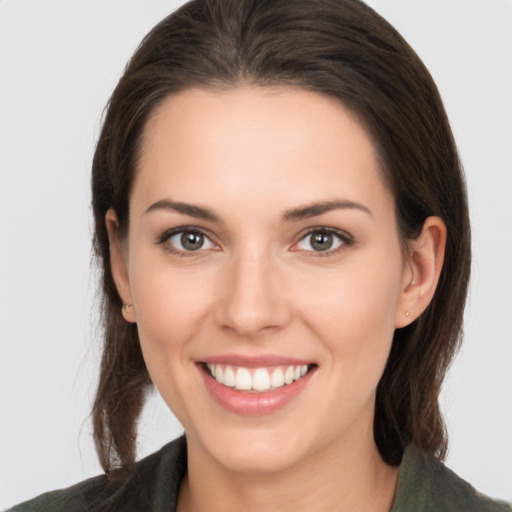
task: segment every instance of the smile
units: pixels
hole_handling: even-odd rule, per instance
[[[245,416],[258,416],[272,414],[295,402],[305,389],[318,369],[318,364],[302,360],[285,357],[268,355],[259,357],[247,357],[239,355],[220,355],[211,357],[201,362],[196,362],[196,366],[207,390],[216,403],[229,412]]]
[[[240,391],[246,391],[261,392],[278,389],[290,384],[302,378],[308,373],[309,365],[282,365],[274,367],[248,368],[224,364],[209,364],[205,365],[211,376],[220,384],[229,388],[233,388]]]

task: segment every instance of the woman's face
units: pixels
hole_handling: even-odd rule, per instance
[[[144,357],[153,382],[186,431],[190,449],[216,463],[239,471],[267,471],[287,468],[329,449],[363,447],[373,442],[372,426],[376,388],[388,358],[395,326],[405,324],[401,298],[411,276],[400,247],[393,200],[381,177],[371,142],[359,122],[337,103],[316,93],[286,88],[262,88],[245,86],[224,91],[191,89],[169,98],[152,117],[147,127],[130,203],[130,225],[124,251],[127,279],[119,286],[123,299],[133,303],[133,318],[137,323]]]

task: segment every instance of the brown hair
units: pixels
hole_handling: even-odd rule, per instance
[[[116,210],[122,234],[129,221],[129,196],[145,125],[152,113],[166,97],[193,86],[216,88],[234,87],[242,82],[263,86],[280,84],[298,87],[336,98],[356,115],[370,133],[380,158],[381,168],[396,202],[398,227],[403,240],[417,237],[427,216],[438,215],[447,224],[448,236],[444,266],[435,295],[427,310],[412,324],[395,332],[391,353],[377,391],[374,431],[376,443],[384,460],[393,465],[399,464],[405,447],[412,442],[421,450],[443,459],[447,443],[438,397],[445,373],[459,345],[470,267],[470,235],[464,179],[455,144],[437,88],[425,66],[396,30],[360,0],[192,0],[159,23],[144,39],[125,70],[109,102],[93,161],[92,183],[95,230],[94,245],[102,273],[104,345],[98,389],[92,412],[96,445],[102,466],[108,475],[114,467],[129,468],[135,459],[136,423],[151,383],[141,352],[136,325],[125,322],[121,313],[122,303],[112,279],[105,215],[109,208]]]

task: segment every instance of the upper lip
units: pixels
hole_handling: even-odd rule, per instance
[[[204,358],[200,362],[208,364],[223,364],[247,368],[257,368],[289,365],[294,366],[314,364],[312,360],[308,360],[277,355],[268,355],[250,356],[234,354],[226,354],[224,355],[217,355]]]

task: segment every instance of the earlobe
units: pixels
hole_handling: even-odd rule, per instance
[[[131,322],[136,322],[135,315],[133,306],[127,266],[127,259],[126,250],[122,246],[122,241],[119,237],[119,226],[116,212],[112,208],[106,212],[105,220],[109,238],[110,259],[112,275],[118,292],[123,302],[122,313],[126,321]]]
[[[447,232],[446,227],[442,219],[436,216],[426,218],[421,234],[415,239],[408,242],[409,252],[407,264],[409,268],[396,312],[395,327],[403,327],[409,324],[419,317],[428,306],[435,293],[443,265]]]

